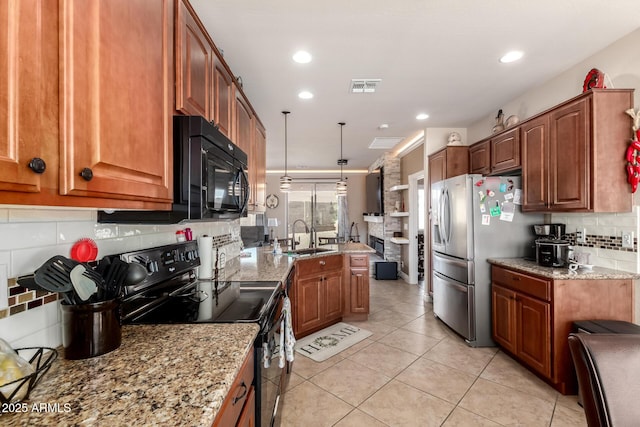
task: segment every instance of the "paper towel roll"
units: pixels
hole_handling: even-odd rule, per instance
[[[200,259],[200,266],[198,269],[198,275],[199,279],[212,279],[213,248],[213,237],[204,235],[197,238],[198,248]]]

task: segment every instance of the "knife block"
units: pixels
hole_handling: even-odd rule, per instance
[[[121,343],[120,304],[117,299],[95,303],[72,305],[61,302],[62,314],[62,338],[64,350],[64,358],[73,360],[89,358],[105,354],[118,348]]]

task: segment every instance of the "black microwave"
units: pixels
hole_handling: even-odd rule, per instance
[[[98,222],[107,223],[147,223],[151,224],[176,223],[183,221],[201,221],[223,219],[234,219],[247,215],[247,205],[249,197],[249,185],[247,171],[248,162],[247,155],[233,143],[212,124],[199,116],[174,116],[174,201],[171,211],[132,211],[98,212]]]

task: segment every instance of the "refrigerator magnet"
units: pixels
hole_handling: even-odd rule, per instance
[[[482,215],[482,225],[490,225],[490,215],[486,214]]]
[[[480,202],[483,203],[486,197],[486,196],[483,191],[479,191],[478,193],[480,198]]]
[[[484,203],[481,203],[480,206],[480,211],[481,213],[485,213],[486,211],[486,207]]]
[[[502,206],[502,211],[500,215],[500,220],[510,222],[512,222],[514,217],[515,211],[515,206],[514,204],[509,202],[505,202]]]
[[[521,202],[522,190],[520,189],[515,189],[514,194],[514,196],[512,202],[515,204],[521,205],[522,204]]]
[[[495,206],[490,208],[490,216],[497,217],[495,216],[500,216],[501,212],[501,209],[500,204],[497,200],[495,203]]]
[[[509,201],[513,199],[514,198],[513,193],[507,193],[504,195],[504,199],[507,201]]]
[[[501,183],[499,187],[499,191],[502,193],[505,193],[507,190],[507,184],[505,183]]]

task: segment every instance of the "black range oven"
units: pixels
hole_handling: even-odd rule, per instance
[[[250,322],[259,324],[260,330],[254,343],[256,406],[256,426],[268,426],[279,425],[278,404],[290,366],[286,363],[284,368],[280,368],[278,358],[282,318],[282,304],[290,279],[285,284],[275,281],[225,281],[196,279],[195,269],[199,264],[196,241],[121,254],[120,259],[129,262],[137,262],[147,267],[148,275],[144,282],[126,289],[122,304],[122,324],[225,323]]]

